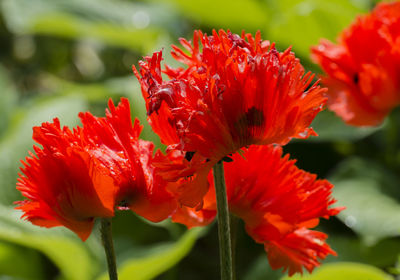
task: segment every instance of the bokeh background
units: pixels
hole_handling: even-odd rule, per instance
[[[145,109],[138,83],[131,71],[131,66],[144,56],[162,48],[168,55],[171,44],[176,44],[179,37],[191,38],[194,29],[200,29],[210,34],[212,29],[224,28],[239,33],[243,30],[253,33],[260,29],[263,38],[276,42],[280,52],[291,46],[307,70],[320,73],[320,69],[310,61],[309,46],[317,44],[322,37],[334,40],[340,31],[352,21],[356,15],[368,12],[376,3],[371,0],[197,0],[149,0],[145,1],[113,0],[0,0],[0,279],[64,279],[68,280],[107,279],[103,254],[97,231],[84,243],[66,229],[41,229],[19,219],[20,213],[13,210],[13,201],[22,199],[15,186],[20,161],[32,148],[32,127],[59,116],[62,124],[72,126],[78,124],[77,112],[89,110],[102,117],[109,97],[116,101],[123,95],[130,99],[133,113],[145,126],[143,137],[154,142],[162,149],[159,140],[146,123]],[[334,195],[338,200],[337,205],[348,207],[337,218],[321,222],[319,229],[329,234],[328,242],[338,253],[338,257],[329,257],[315,274],[307,279],[363,280],[396,279],[400,246],[400,111],[398,107],[381,126],[374,128],[356,128],[347,126],[330,112],[322,112],[312,125],[320,136],[305,140],[294,141],[285,147],[301,168],[318,174],[320,178],[328,178],[336,185]],[[118,212],[114,222],[114,235],[121,279],[200,279],[219,279],[217,231],[215,223],[207,228],[188,231],[182,226],[167,221],[157,224],[147,222],[130,212]],[[237,279],[252,280],[265,279],[276,280],[286,276],[279,271],[271,271],[262,245],[257,244],[246,235],[243,225],[239,225],[237,249]],[[166,54],[166,63],[175,65]]]

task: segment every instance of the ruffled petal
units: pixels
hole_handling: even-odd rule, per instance
[[[259,32],[255,37],[244,32],[241,36],[221,30],[209,36],[195,30],[192,43],[182,38],[181,43],[189,54],[173,46],[172,55],[176,60],[186,64],[186,68],[173,69],[166,66],[164,72],[172,79],[164,81],[161,75],[162,52],[157,52],[139,63],[140,67],[139,71],[133,66],[134,72],[141,84],[143,96],[145,100],[150,123],[163,143],[186,152],[198,152],[210,161],[219,160],[243,147],[253,144],[285,144],[292,138],[305,138],[316,133],[309,126],[317,113],[321,111],[326,100],[323,94],[326,90],[319,87],[318,83],[310,84],[314,75],[305,72],[299,61],[289,49],[281,53],[276,50],[274,45],[262,40]]]
[[[396,1],[392,3],[379,3],[371,13],[357,18],[349,27],[342,32],[338,39],[337,45],[323,39],[318,46],[312,48],[312,58],[325,71],[327,76],[322,78],[323,83],[329,88],[328,95],[328,107],[347,123],[356,126],[372,126],[379,125],[392,109],[400,104],[400,82],[398,75],[400,68],[400,2]]]
[[[88,136],[86,137],[90,147],[90,153],[95,154],[106,168],[110,171],[110,175],[114,178],[115,183],[118,187],[116,197],[117,204],[122,209],[129,208],[137,214],[153,222],[158,222],[170,217],[175,210],[177,202],[170,192],[166,188],[167,182],[160,176],[155,173],[153,162],[153,153],[154,147],[153,143],[139,139],[139,137],[142,127],[136,119],[132,124],[129,101],[124,97],[116,108],[111,99],[109,102],[109,109],[106,113],[106,117],[101,118],[95,117],[89,113],[80,114],[83,125],[83,134]]]
[[[296,167],[294,160],[290,160],[288,155],[282,157],[282,147],[270,145],[264,146],[253,146],[244,150],[243,155],[233,154],[231,163],[224,163],[227,193],[230,212],[243,220],[247,232],[256,242],[264,245],[270,264],[273,269],[281,268],[288,271],[289,275],[302,272],[304,268],[311,272],[328,254],[336,254],[325,242],[327,235],[322,233],[310,230],[318,225],[320,218],[328,218],[339,213],[343,208],[331,206],[336,202],[331,196],[333,186],[327,180],[317,180],[315,175],[304,171]],[[215,192],[211,176],[209,176],[210,189],[204,197],[202,210],[181,206],[173,216],[173,220],[189,227],[207,225],[214,219],[216,214],[216,205]]]
[[[83,241],[90,235],[95,217],[112,217],[114,213],[115,187],[113,180],[107,175],[107,171],[101,166],[96,158],[87,153],[80,143],[82,142],[78,134],[74,133],[65,127],[61,129],[59,122],[56,118],[53,123],[45,123],[40,127],[34,127],[34,139],[43,146],[43,150],[34,146],[36,156],[31,153],[23,163],[22,173],[18,179],[17,188],[28,200],[19,203],[19,209],[24,212],[23,217],[35,224],[41,226],[50,227],[63,225],[78,234]]]

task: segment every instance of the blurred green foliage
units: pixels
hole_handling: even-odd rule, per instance
[[[334,264],[328,264],[316,270],[312,275],[308,275],[304,277],[295,276],[291,278],[285,277],[281,280],[289,280],[287,279],[297,280],[301,279],[308,280],[318,280],[322,279],[327,280],[348,279],[355,280],[392,280],[394,278],[373,267],[367,265],[355,263],[336,263]]]
[[[167,54],[170,44],[176,44],[179,37],[190,38],[194,29],[200,28],[209,34],[213,29],[226,28],[238,33],[244,30],[253,33],[259,29],[264,39],[276,42],[279,49],[283,50],[291,46],[308,70],[319,71],[309,58],[309,48],[322,37],[332,39],[360,13],[366,12],[374,6],[375,1],[369,0],[245,0],[218,1],[162,0],[132,1],[124,0],[1,0],[0,6],[0,174],[0,279],[106,279],[105,264],[99,238],[95,231],[85,244],[66,229],[42,229],[20,220],[20,213],[12,209],[13,202],[22,198],[15,188],[19,163],[32,149],[32,127],[57,116],[62,124],[72,126],[78,124],[77,112],[90,110],[96,115],[103,115],[107,100],[127,96],[131,101],[133,114],[145,125],[143,137],[161,147],[159,140],[146,123],[146,114],[138,83],[131,73],[131,67],[143,56],[164,47]],[[347,126],[331,112],[324,112],[318,115],[313,124],[320,136],[304,141],[295,141],[284,148],[298,161],[298,166],[332,180],[336,184],[335,195],[338,205],[348,207],[337,218],[321,222],[319,228],[330,235],[328,241],[337,252],[339,257],[329,257],[326,264],[304,279],[355,279],[365,280],[392,279],[391,274],[398,274],[400,243],[400,189],[400,110],[396,109],[382,126],[374,128],[355,128]],[[114,232],[121,279],[218,279],[218,249],[215,225],[206,233],[197,229],[189,231],[168,221],[158,224],[146,222],[129,212],[120,212],[114,220]],[[265,279],[282,279],[282,272],[270,270],[262,246],[255,244],[241,226],[238,233],[237,268],[238,279],[252,280]],[[173,64],[170,57],[166,56],[166,62]]]

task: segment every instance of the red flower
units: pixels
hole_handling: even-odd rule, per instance
[[[167,66],[164,72],[172,79],[164,82],[161,75],[161,52],[156,53],[140,62],[140,76],[135,67],[133,69],[141,84],[143,95],[145,99],[150,122],[154,130],[166,145],[176,145],[184,151],[199,152],[206,158],[219,160],[245,146],[252,144],[285,144],[292,138],[305,138],[314,132],[309,126],[317,113],[322,110],[325,99],[321,94],[325,91],[316,84],[310,86],[313,76],[310,72],[304,75],[305,71],[290,49],[280,54],[268,41],[262,41],[259,32],[254,39],[250,34],[237,35],[220,30],[218,34],[215,30],[212,36],[203,35],[201,31],[194,31],[193,45],[184,39],[179,40],[189,55],[173,45],[172,57],[188,66],[184,68],[172,69]],[[200,52],[199,39],[203,47]]]
[[[192,155],[197,155],[197,166],[202,162],[210,168],[201,172],[204,176],[215,163],[241,148],[253,144],[285,144],[292,138],[305,138],[316,133],[308,127],[315,116],[322,109],[325,102],[324,91],[316,84],[310,85],[313,75],[305,72],[299,61],[289,49],[282,53],[278,52],[268,41],[262,41],[260,33],[256,34],[255,38],[245,32],[241,36],[220,30],[218,34],[215,30],[212,36],[203,35],[201,31],[195,31],[192,44],[184,39],[179,40],[189,55],[173,45],[172,57],[188,66],[184,68],[173,69],[167,66],[164,71],[172,80],[163,81],[161,67],[162,53],[158,52],[140,62],[140,75],[134,66],[133,71],[140,82],[145,100],[150,123],[153,129],[170,149],[178,149],[186,153],[185,157],[191,161]],[[201,202],[202,198],[207,191],[207,186],[195,191],[193,183],[188,182],[182,190],[181,203],[192,207]],[[198,196],[188,195],[195,192]],[[200,179],[193,181],[198,183]]]
[[[400,72],[400,1],[390,3],[380,3],[370,14],[358,17],[355,22],[340,34],[337,45],[323,39],[319,46],[312,48],[312,57],[323,69],[327,75],[323,80],[324,84],[329,87],[328,96],[329,94],[328,107],[349,124],[359,126],[369,126],[378,125],[393,108],[400,104],[400,81],[398,73]]]
[[[34,224],[47,227],[64,226],[75,232],[82,240],[86,240],[92,230],[95,217],[112,217],[116,206],[129,209],[149,220],[157,222],[167,218],[176,210],[176,200],[166,189],[167,182],[154,172],[153,161],[153,151],[154,147],[152,143],[138,139],[142,128],[137,120],[132,124],[128,99],[123,99],[117,108],[110,99],[109,103],[110,111],[106,111],[106,117],[102,118],[95,117],[89,113],[81,113],[80,117],[84,128],[77,127],[73,132],[65,127],[61,129],[57,119],[52,123],[45,123],[40,127],[35,127],[33,137],[36,142],[42,145],[43,149],[34,146],[36,154],[26,158],[26,162],[21,170],[24,174],[18,180],[17,187],[28,200],[19,203],[17,208],[25,212],[23,216]]]
[[[166,182],[158,175],[154,172],[153,161],[153,154],[154,146],[152,142],[146,141],[138,139],[142,129],[137,118],[132,126],[129,101],[124,97],[116,108],[111,99],[109,102],[110,111],[106,111],[106,117],[102,118],[95,117],[89,113],[81,113],[80,116],[83,126],[83,134],[86,138],[90,153],[95,155],[99,160],[111,173],[118,188],[116,196],[116,204],[124,208],[129,208],[139,215],[153,222],[159,222],[169,217],[176,208],[176,200],[166,189]]]
[[[94,224],[94,217],[112,217],[114,213],[114,206],[115,186],[113,181],[100,166],[98,160],[87,152],[84,148],[81,141],[79,131],[71,132],[67,127],[61,128],[58,118],[52,123],[43,123],[41,127],[34,127],[33,139],[43,146],[43,150],[34,145],[36,156],[32,153],[26,158],[26,162],[22,162],[25,167],[20,169],[23,173],[18,180],[17,188],[27,200],[19,202],[17,208],[24,212],[23,217],[36,225],[45,227],[64,226],[75,232],[84,242],[90,234]]]
[[[228,200],[230,212],[244,220],[247,233],[257,242],[264,244],[271,267],[275,269],[284,268],[291,275],[297,272],[301,273],[303,267],[311,272],[315,266],[319,266],[319,259],[323,259],[329,254],[336,254],[325,242],[327,235],[310,229],[317,225],[320,217],[327,218],[336,214],[342,209],[338,208],[328,208],[336,201],[330,197],[333,186],[326,180],[317,180],[316,175],[308,173],[296,167],[294,160],[289,160],[289,155],[282,157],[282,149],[278,146],[267,145],[265,146],[252,146],[244,152],[245,159],[237,154],[233,155],[234,162],[224,164]],[[180,207],[173,217],[173,221],[185,224],[189,227],[206,225],[214,219],[216,212],[215,192],[214,188],[210,188],[204,199],[204,206],[199,212],[192,208]]]

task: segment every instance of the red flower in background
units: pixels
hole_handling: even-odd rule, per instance
[[[360,126],[369,126],[378,125],[394,107],[400,104],[400,81],[399,77],[400,69],[400,1],[390,3],[380,3],[370,14],[358,17],[355,22],[340,34],[337,45],[323,39],[319,46],[312,48],[312,58],[320,65],[327,75],[323,80],[324,84],[329,87],[328,96],[329,94],[328,107],[344,120],[348,124]]]
[[[173,69],[166,66],[164,72],[170,77],[170,81],[163,81],[161,67],[162,53],[158,52],[140,62],[140,73],[133,67],[134,72],[141,84],[143,95],[145,99],[149,122],[164,144],[169,145],[169,149],[177,149],[187,153],[185,157],[191,162],[192,170],[203,169],[195,175],[196,179],[181,188],[181,202],[192,207],[201,202],[202,197],[207,191],[207,187],[196,190],[200,185],[201,178],[215,163],[241,148],[251,144],[285,144],[292,138],[305,138],[316,133],[309,126],[316,114],[322,110],[325,102],[324,91],[316,84],[310,85],[313,75],[305,72],[299,61],[289,49],[282,53],[278,52],[268,41],[263,41],[259,32],[255,37],[244,33],[240,36],[220,30],[218,34],[215,30],[212,36],[208,36],[199,31],[195,31],[192,44],[184,39],[179,40],[189,54],[173,45],[172,57],[183,63],[188,67]],[[209,168],[205,171],[204,163]],[[177,179],[184,174],[177,174]]]
[[[320,217],[327,218],[340,212],[341,208],[328,208],[336,201],[330,197],[333,186],[327,180],[317,180],[315,175],[304,171],[296,167],[294,160],[289,160],[289,155],[282,157],[282,148],[278,146],[267,145],[265,146],[252,146],[244,152],[244,158],[237,154],[233,154],[233,162],[224,164],[228,200],[230,212],[242,219],[245,224],[247,233],[257,242],[264,244],[271,267],[275,269],[284,268],[291,275],[297,272],[301,273],[303,267],[311,272],[315,266],[319,266],[319,259],[323,259],[329,254],[336,254],[325,242],[327,235],[310,229],[317,225]],[[209,224],[215,218],[216,212],[215,188],[210,188],[204,199],[204,204],[202,210],[198,211],[192,208],[182,207],[173,215],[173,220],[191,227]]]
[[[94,217],[110,217],[114,215],[115,186],[112,178],[107,175],[108,171],[100,167],[98,160],[83,148],[79,130],[73,132],[66,127],[61,129],[58,119],[54,119],[54,123],[43,123],[41,127],[34,127],[33,139],[44,148],[33,146],[37,156],[31,153],[27,158],[17,183],[17,188],[27,200],[19,202],[17,208],[24,212],[23,217],[36,225],[45,227],[64,226],[75,232],[84,242],[90,234],[94,224]]]
[[[89,113],[81,113],[80,116],[83,126],[83,131],[90,153],[95,155],[105,168],[109,170],[118,188],[116,196],[116,204],[124,208],[128,208],[144,218],[154,222],[158,222],[170,217],[172,213],[176,208],[176,200],[166,189],[166,182],[154,172],[153,159],[154,144],[151,142],[138,139],[142,129],[137,118],[132,126],[129,101],[123,97],[118,107],[115,107],[111,99],[109,102],[110,111],[106,110],[106,117],[101,118],[96,117]]]
[[[142,128],[137,120],[132,124],[128,99],[122,99],[121,103],[116,108],[110,99],[109,105],[110,110],[106,112],[106,117],[102,118],[95,117],[89,113],[81,113],[80,117],[84,128],[77,127],[73,132],[66,127],[61,130],[59,121],[55,118],[54,123],[45,123],[40,127],[35,127],[33,137],[36,142],[42,145],[43,149],[34,146],[36,156],[31,153],[27,159],[17,184],[17,188],[28,199],[20,202],[17,208],[24,212],[23,216],[34,224],[45,227],[64,226],[75,232],[82,240],[86,240],[92,231],[95,217],[113,217],[115,207],[128,208],[147,219],[154,222],[158,222],[171,216],[176,208],[176,200],[166,189],[167,182],[154,173],[153,158],[153,151],[154,147],[152,143],[138,139]]]

